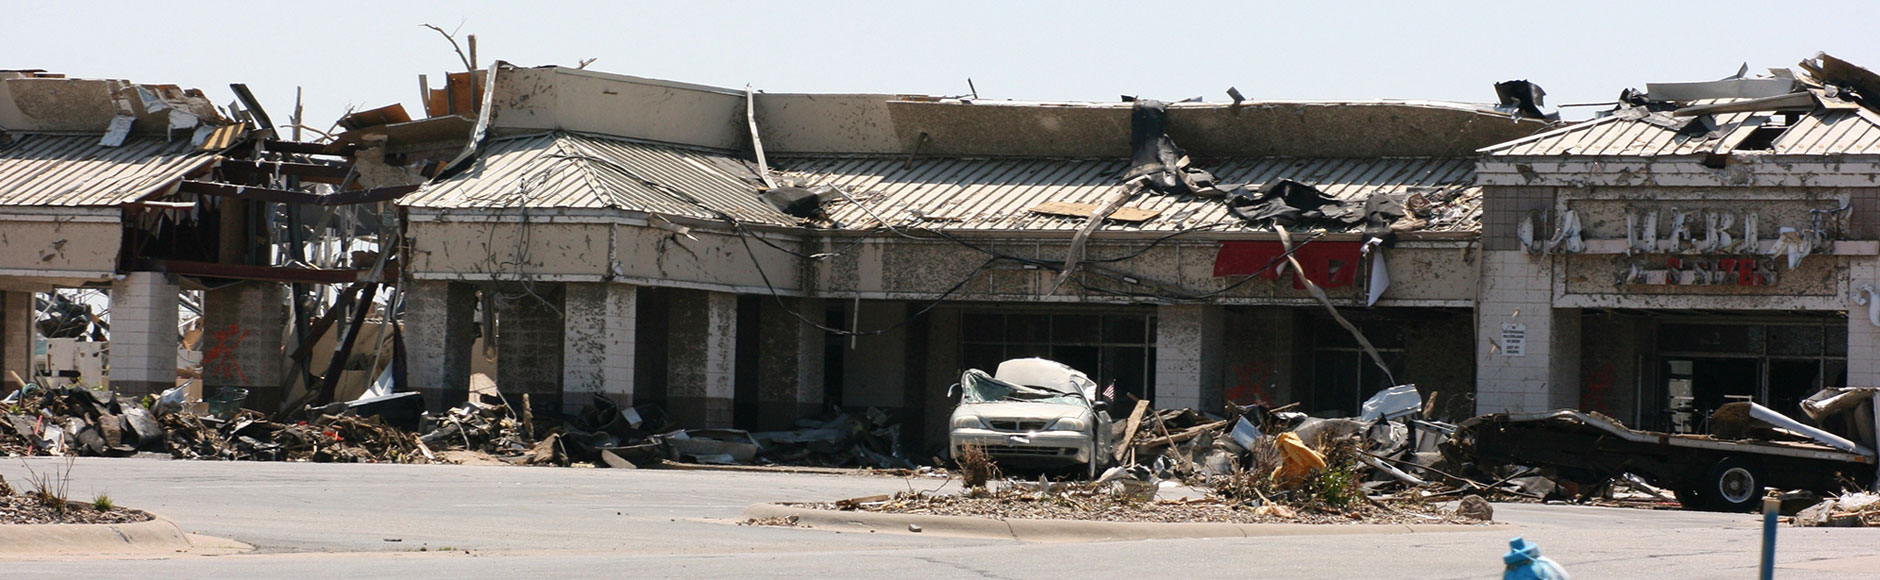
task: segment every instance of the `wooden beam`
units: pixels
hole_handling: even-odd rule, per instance
[[[183,180],[179,186],[179,191],[188,193],[302,205],[334,206],[381,202],[395,200],[418,189],[421,185],[410,185],[386,187],[365,190],[349,191],[323,195],[296,191],[191,180]]]
[[[298,177],[305,181],[334,184],[341,184],[353,171],[348,167],[306,163],[271,161],[260,161],[233,159],[225,159],[220,162],[220,168],[232,177],[242,178],[257,175],[288,175]]]
[[[350,357],[364,322],[374,306],[373,300],[379,286],[375,284],[366,286],[361,296],[354,306],[353,317],[346,332],[341,339],[322,379],[317,394],[311,404],[315,406],[324,405],[332,401],[338,381],[347,361]]]
[[[1121,461],[1133,451],[1132,442],[1141,424],[1142,419],[1150,404],[1148,400],[1138,400],[1127,420],[1125,434],[1122,440],[1114,449],[1114,459]]]
[[[270,139],[265,141],[263,145],[266,151],[272,152],[317,155],[335,155],[344,156],[351,155],[356,149],[349,144],[334,151],[328,144],[302,142]]]

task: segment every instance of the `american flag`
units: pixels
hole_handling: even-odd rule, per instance
[[[1115,393],[1115,383],[1112,381],[1103,389],[1102,396],[1106,401],[1114,401]]]

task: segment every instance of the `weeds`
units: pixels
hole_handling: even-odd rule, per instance
[[[94,497],[91,504],[94,509],[101,512],[110,511],[116,507],[112,499],[107,493],[100,493]]]
[[[958,462],[964,484],[968,489],[983,488],[992,480],[1000,477],[1000,473],[990,456],[981,446],[971,444],[962,446],[956,460]]]
[[[33,498],[62,515],[67,509],[68,494],[71,478],[70,474],[76,458],[67,456],[65,460],[44,471],[36,471],[24,459],[20,460],[26,471],[26,480],[28,487],[27,496]]]

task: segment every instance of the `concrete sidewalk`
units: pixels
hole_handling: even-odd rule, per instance
[[[91,555],[123,556],[176,554],[221,555],[251,551],[251,546],[231,540],[187,533],[170,520],[157,517],[149,521],[123,524],[0,524],[0,559],[54,555],[86,556]]]

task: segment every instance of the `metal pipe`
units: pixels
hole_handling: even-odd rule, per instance
[[[1779,511],[1780,501],[1777,497],[1763,497],[1763,535],[1760,568],[1760,579],[1765,580],[1773,580],[1774,559],[1777,528],[1777,516]]]
[[[1750,402],[1750,417],[1793,431],[1803,434],[1815,440],[1841,450],[1864,455],[1873,456],[1874,452],[1850,440],[1817,428],[1806,425],[1764,406]]]

